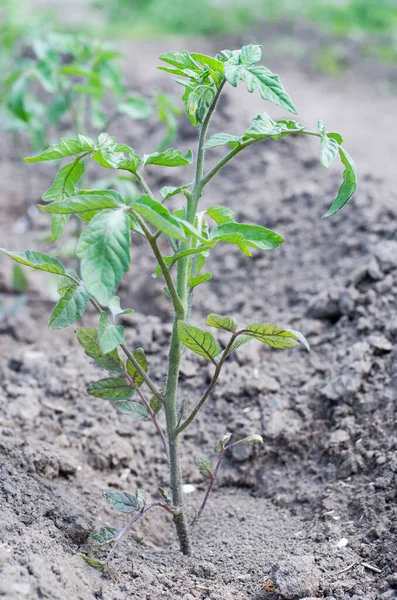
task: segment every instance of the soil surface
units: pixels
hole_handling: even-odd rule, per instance
[[[150,426],[115,412],[106,402],[86,395],[86,384],[101,376],[77,343],[72,329],[50,333],[46,327],[55,297],[52,282],[34,273],[28,273],[30,289],[25,306],[0,322],[1,383],[0,398],[0,597],[9,600],[48,598],[52,600],[266,600],[312,598],[369,600],[397,598],[396,512],[397,436],[395,426],[397,406],[397,265],[395,135],[397,124],[395,98],[362,73],[331,80],[302,68],[296,61],[271,59],[267,66],[279,72],[299,111],[299,120],[312,128],[321,117],[329,129],[343,132],[346,147],[358,164],[360,188],[353,201],[332,219],[320,220],[339,186],[341,174],[336,166],[326,173],[319,164],[316,140],[299,139],[274,141],[250,149],[209,185],[202,205],[223,204],[235,210],[238,221],[264,224],[282,234],[286,241],[278,250],[247,257],[230,247],[217,248],[208,264],[214,279],[198,289],[193,321],[202,326],[207,312],[236,315],[241,323],[271,321],[303,331],[313,350],[278,351],[253,343],[239,350],[227,363],[220,382],[194,426],[184,435],[182,462],[185,482],[191,485],[185,500],[193,516],[206,488],[194,465],[194,455],[212,455],[215,441],[229,430],[236,438],[259,432],[265,440],[264,446],[239,446],[227,455],[203,519],[194,530],[194,554],[189,558],[180,555],[171,519],[155,509],[120,544],[108,569],[103,574],[85,564],[79,553],[102,557],[104,553],[88,543],[89,533],[103,525],[121,528],[128,518],[108,507],[100,494],[106,490],[130,491],[143,486],[152,499],[158,499],[157,486],[167,487],[167,473],[159,440]],[[154,264],[141,243],[133,246],[133,268],[120,293],[124,304],[137,311],[124,320],[128,345],[145,347],[154,379],[161,385],[165,378],[164,361],[170,334],[170,305],[162,293],[162,282],[151,279]],[[48,234],[48,217],[31,209],[31,224],[26,228],[21,172],[29,170],[28,192],[35,203],[55,175],[51,166],[23,166],[12,152],[4,150],[1,163],[0,220],[1,247],[50,250],[42,240]],[[277,116],[283,114],[240,89],[227,91],[214,118],[213,131],[242,132],[261,109]],[[128,48],[131,87],[176,92],[173,82],[155,70],[157,54],[182,44],[169,42]],[[192,407],[205,387],[212,369],[195,355],[186,352],[181,379],[181,394]],[[134,124],[116,121],[111,132],[140,151],[150,151],[160,135],[155,124]],[[11,261],[0,256],[0,293],[7,308],[17,299],[11,284]],[[189,180],[190,173],[151,170],[152,188]],[[186,149],[196,144],[196,131],[182,122],[176,147]],[[211,52],[234,44],[191,43],[197,51]],[[87,327],[95,323],[95,315],[88,312],[83,321]],[[221,148],[208,153],[209,162],[223,153]]]

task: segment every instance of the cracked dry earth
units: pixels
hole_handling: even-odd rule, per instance
[[[241,322],[273,321],[299,329],[309,338],[313,352],[272,350],[253,343],[241,349],[226,365],[221,381],[196,423],[183,437],[183,476],[196,490],[185,497],[192,514],[203,494],[204,484],[194,465],[195,454],[211,454],[215,441],[228,430],[237,436],[260,432],[265,440],[263,447],[237,446],[226,459],[205,516],[194,531],[194,556],[180,556],[171,521],[154,510],[121,544],[110,567],[103,575],[82,562],[79,552],[93,553],[87,539],[93,528],[103,525],[121,527],[126,518],[107,507],[100,494],[105,490],[131,490],[143,486],[154,499],[158,485],[167,485],[160,444],[149,424],[133,421],[85,393],[86,384],[101,375],[83,354],[71,330],[51,333],[46,327],[54,296],[48,281],[29,272],[30,291],[23,309],[0,323],[1,382],[0,401],[0,599],[9,600],[48,598],[52,600],[289,600],[308,597],[341,600],[388,600],[397,598],[396,509],[397,437],[395,426],[397,395],[397,232],[396,175],[391,168],[396,123],[395,98],[383,95],[359,76],[347,90],[323,78],[310,76],[294,64],[285,62],[268,66],[280,72],[300,111],[300,120],[310,126],[321,116],[330,129],[340,129],[359,167],[360,189],[352,202],[332,219],[320,220],[340,182],[337,167],[326,174],[318,163],[318,146],[307,140],[280,140],[247,150],[242,160],[225,169],[203,198],[203,205],[224,204],[235,210],[238,220],[263,224],[281,233],[287,242],[278,250],[248,258],[228,247],[217,248],[208,265],[215,278],[198,290],[194,322],[201,325],[208,311],[236,315]],[[124,304],[137,309],[124,322],[128,344],[144,346],[156,382],[164,381],[164,361],[170,334],[170,306],[161,293],[162,283],[151,278],[154,265],[141,244],[133,246],[131,275],[120,291]],[[32,225],[21,236],[14,224],[24,213],[19,180],[21,165],[5,152],[0,167],[2,177],[0,225],[1,246],[17,249],[49,249],[41,242],[49,227],[46,216],[32,210]],[[225,97],[216,115],[213,130],[240,132],[263,107],[258,99],[234,90]],[[199,358],[186,352],[181,377],[184,397],[193,404],[207,383],[211,369]],[[172,83],[155,71],[156,55],[168,49],[167,44],[145,47],[146,59],[131,73],[136,85],[173,90]],[[145,142],[143,126],[119,123],[112,132],[122,141],[146,151],[158,133],[152,123]],[[0,257],[0,292],[6,305],[12,304],[11,263]],[[51,181],[51,167],[32,169],[34,202]],[[194,146],[196,133],[183,124],[176,146],[182,149]],[[174,172],[151,171],[152,187],[174,183]],[[378,111],[378,138],[359,127]],[[96,316],[88,312],[83,324],[93,324]]]

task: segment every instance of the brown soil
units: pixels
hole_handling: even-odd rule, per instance
[[[195,425],[184,436],[182,461],[185,481],[196,487],[185,499],[192,514],[202,498],[204,484],[194,465],[194,455],[211,454],[215,441],[228,430],[237,436],[261,432],[265,441],[264,447],[239,446],[226,458],[206,513],[194,532],[194,555],[188,558],[179,555],[172,522],[155,510],[126,537],[104,575],[84,564],[78,553],[102,554],[88,545],[88,534],[102,525],[121,527],[127,519],[104,504],[101,491],[145,487],[152,498],[157,498],[157,487],[168,485],[160,445],[149,424],[132,421],[85,393],[86,384],[99,376],[69,331],[51,333],[45,327],[53,302],[52,289],[42,277],[29,274],[31,288],[26,305],[15,315],[0,322],[1,381],[0,402],[0,503],[0,596],[6,600],[49,598],[53,600],[194,600],[269,600],[311,597],[362,600],[397,598],[396,515],[397,437],[395,431],[397,392],[396,354],[397,235],[396,172],[393,168],[397,119],[394,97],[385,95],[365,77],[355,76],[333,81],[304,71],[295,63],[275,60],[268,67],[278,69],[300,111],[299,120],[311,127],[321,117],[330,129],[340,130],[359,169],[360,189],[353,201],[333,219],[320,220],[341,179],[336,167],[326,174],[319,165],[317,144],[298,139],[268,143],[250,150],[210,185],[202,204],[224,204],[236,210],[238,220],[263,224],[280,232],[287,240],[280,249],[248,259],[229,247],[217,248],[209,264],[214,279],[198,290],[194,322],[201,325],[208,311],[237,315],[241,322],[274,321],[303,331],[311,343],[312,353],[272,351],[254,343],[240,350],[227,364],[220,383]],[[153,263],[139,244],[133,249],[133,270],[121,293],[125,304],[137,310],[125,323],[128,344],[144,346],[153,376],[160,384],[164,377],[164,360],[170,333],[170,306],[160,294],[162,284],[151,279]],[[0,165],[2,178],[0,226],[1,246],[17,249],[48,249],[41,241],[47,232],[48,218],[31,210],[33,225],[22,234],[24,210],[20,163],[6,151]],[[259,98],[247,96],[242,89],[227,94],[216,116],[214,130],[240,132],[263,107]],[[155,72],[156,56],[174,44],[129,48],[131,81],[134,87],[173,90],[166,76]],[[205,386],[211,369],[189,352],[184,359],[181,384],[184,395],[192,405]],[[159,134],[153,125],[146,135],[144,125],[115,124],[118,139],[148,152]],[[30,167],[32,200],[36,200],[51,180],[52,167]],[[13,302],[10,260],[0,257],[0,292],[7,306]],[[183,124],[177,147],[187,148],[195,144],[196,133]],[[152,187],[173,183],[174,175],[152,170]],[[94,323],[94,315],[87,314],[84,324]]]

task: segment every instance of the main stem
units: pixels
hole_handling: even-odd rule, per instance
[[[170,466],[170,483],[173,506],[181,511],[173,517],[182,553],[188,556],[191,552],[190,535],[187,520],[183,507],[182,478],[179,451],[179,434],[177,430],[177,397],[178,383],[182,350],[178,335],[178,321],[188,318],[189,310],[188,288],[189,270],[191,262],[191,257],[187,256],[178,261],[177,270],[176,290],[182,305],[182,310],[176,310],[174,320],[169,355],[169,364],[165,399],[165,408],[166,422],[169,444]],[[221,83],[200,129],[197,153],[195,179],[192,193],[188,196],[187,201],[185,218],[189,223],[194,224],[198,205],[203,189],[203,183],[204,147],[208,128],[211,117],[223,87]],[[189,241],[180,248],[181,251],[189,250]]]

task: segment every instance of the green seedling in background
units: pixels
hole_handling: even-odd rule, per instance
[[[190,324],[195,288],[213,277],[205,268],[206,260],[219,244],[227,244],[250,257],[253,252],[275,250],[284,240],[279,234],[261,225],[236,222],[233,210],[226,206],[214,205],[203,211],[200,207],[200,200],[205,190],[222,168],[252,145],[293,136],[316,136],[320,142],[320,162],[328,169],[339,155],[344,168],[342,185],[325,216],[333,215],[347,203],[356,190],[356,171],[352,159],[343,147],[341,134],[327,131],[320,120],[317,130],[308,130],[295,120],[285,119],[274,121],[264,112],[257,115],[245,132],[207,134],[212,116],[225,86],[245,85],[249,91],[295,115],[296,110],[279,77],[260,64],[261,46],[250,45],[234,51],[227,50],[214,57],[184,51],[163,53],[161,69],[172,74],[183,90],[183,99],[188,117],[199,132],[196,154],[169,149],[140,156],[130,147],[103,132],[96,141],[81,135],[72,139],[63,139],[27,162],[40,162],[71,158],[61,169],[52,188],[42,196],[46,203],[39,208],[56,219],[60,230],[71,216],[78,218],[84,226],[77,246],[77,256],[80,261],[81,277],[54,258],[36,251],[16,252],[2,250],[18,263],[59,275],[59,298],[50,319],[50,329],[61,329],[81,318],[90,303],[98,313],[98,329],[76,328],[77,339],[94,363],[108,372],[103,378],[88,385],[88,394],[106,400],[127,417],[152,423],[158,434],[169,469],[170,495],[161,487],[159,499],[147,503],[145,492],[105,492],[105,500],[121,513],[132,513],[132,517],[120,531],[105,527],[92,536],[95,542],[113,544],[108,560],[116,545],[132,525],[154,508],[160,508],[172,515],[183,554],[191,553],[191,526],[183,503],[180,445],[185,431],[194,424],[197,415],[211,395],[229,355],[245,344],[255,341],[280,349],[289,349],[301,344],[308,350],[308,343],[300,332],[268,322],[240,325],[233,316],[209,314],[204,329]],[[165,279],[165,292],[173,307],[173,326],[167,362],[162,373],[152,373],[143,348],[128,348],[118,318],[124,312],[115,293],[130,267],[130,246],[138,236],[143,238],[156,263],[156,275]],[[76,191],[84,163],[92,159],[108,170],[123,171],[142,191],[138,198],[130,199],[113,190]],[[181,362],[185,351],[196,353],[213,366],[212,378],[202,397],[183,399],[179,384]],[[201,517],[224,455],[235,444],[262,442],[262,437],[249,431],[246,438],[230,442],[230,434],[226,434],[215,444],[216,464],[201,456],[195,460],[199,471],[209,482],[203,502],[192,519],[193,526]],[[186,185],[162,188],[155,195],[147,183],[146,173],[157,166],[185,168],[194,163],[193,183],[188,176]],[[206,169],[205,154],[218,146],[225,146],[225,154],[212,168]],[[170,211],[167,206],[171,197],[180,199],[178,210]],[[214,332],[221,331],[228,339],[224,347],[219,344]],[[162,238],[169,242],[169,253],[163,254],[160,243]],[[166,375],[165,389],[157,385]]]
[[[4,81],[4,92],[3,124],[7,132],[17,132],[25,135],[34,150],[40,150],[47,146],[51,137],[65,117],[65,126],[75,133],[87,133],[105,130],[117,115],[125,114],[134,119],[146,119],[150,114],[152,109],[148,101],[141,96],[130,92],[126,89],[121,71],[117,61],[123,56],[107,44],[88,40],[84,36],[52,33],[33,40],[29,47],[20,49],[20,55],[15,57],[13,68]],[[105,109],[106,99],[111,105],[110,111]]]
[[[29,39],[27,44],[19,43],[19,37],[12,38],[8,45],[14,48],[14,53],[2,78],[2,91],[0,97],[0,123],[6,132],[13,135],[16,148],[21,156],[31,151],[41,151],[54,139],[59,139],[63,129],[70,134],[98,135],[102,131],[107,130],[116,119],[124,115],[133,120],[145,120],[155,113],[157,119],[165,125],[164,139],[159,142],[159,151],[173,142],[177,128],[176,118],[181,112],[165,94],[158,94],[149,99],[127,89],[119,62],[124,56],[107,43],[94,41],[82,35],[53,33]],[[26,196],[31,193],[31,186],[28,179],[25,183]],[[28,196],[25,200],[28,206],[31,200]]]

